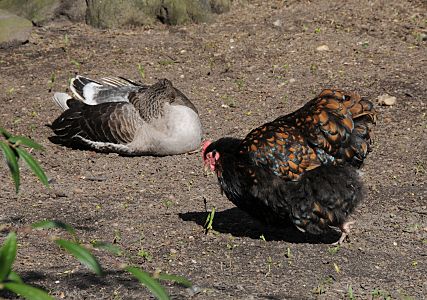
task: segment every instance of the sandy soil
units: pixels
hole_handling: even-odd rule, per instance
[[[0,209],[1,241],[10,230],[18,231],[20,245],[16,268],[26,282],[45,288],[55,297],[67,299],[149,299],[148,291],[119,268],[121,263],[133,264],[151,272],[159,269],[187,277],[201,290],[196,295],[182,287],[165,283],[173,299],[349,299],[348,290],[351,285],[356,299],[407,299],[425,299],[427,294],[427,121],[427,55],[425,38],[427,14],[427,3],[421,0],[357,1],[253,1],[236,1],[230,13],[218,16],[215,23],[172,27],[160,25],[141,29],[113,30],[97,30],[82,24],[55,23],[35,30],[29,43],[19,48],[0,52],[0,124],[12,132],[29,136],[47,147],[43,153],[34,153],[52,180],[51,189],[44,188],[27,169],[23,169],[22,191],[16,196],[5,164],[0,164]],[[338,249],[328,245],[336,236],[319,239],[306,236],[292,228],[277,229],[264,227],[233,206],[220,192],[215,177],[203,175],[200,153],[166,157],[127,157],[71,149],[50,143],[51,130],[47,127],[61,112],[50,99],[53,91],[66,91],[68,80],[77,73],[97,78],[110,75],[139,79],[138,63],[143,67],[147,84],[166,77],[191,98],[199,110],[207,138],[214,139],[227,135],[242,137],[252,128],[296,109],[324,88],[337,87],[356,91],[373,100],[385,92],[398,98],[395,106],[379,106],[379,121],[375,130],[375,144],[363,170],[369,194],[353,216],[357,221],[350,241]],[[50,241],[54,236],[67,236],[58,230],[30,231],[27,226],[40,219],[57,219],[75,226],[82,242],[102,241],[115,242],[129,254],[117,258],[104,251],[93,250],[108,273],[104,278],[97,277]],[[214,205],[217,210],[212,231],[205,236],[203,225],[206,215],[205,198],[208,212]],[[84,180],[83,177],[99,177],[101,181]],[[325,44],[329,51],[315,50]]]

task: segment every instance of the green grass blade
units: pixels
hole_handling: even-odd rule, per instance
[[[124,269],[129,272],[140,281],[140,283],[146,286],[155,297],[159,300],[168,300],[170,299],[168,295],[165,290],[156,279],[152,278],[149,273],[143,271],[135,267],[128,267]]]
[[[99,263],[95,257],[86,249],[82,246],[76,243],[67,240],[59,239],[55,241],[55,242],[71,254],[78,260],[83,264],[85,265],[91,270],[98,275],[102,275],[103,273],[102,269]]]
[[[190,287],[193,285],[191,281],[186,278],[182,276],[175,275],[162,273],[160,273],[155,276],[155,277],[161,280],[170,281],[174,282],[188,288],[189,287]]]
[[[12,283],[5,283],[4,285],[5,289],[6,289],[15,293],[21,296],[26,299],[31,300],[54,300],[54,298],[49,295],[49,294],[42,290],[22,283],[10,282]]]
[[[15,148],[21,158],[25,160],[28,165],[34,173],[46,187],[49,185],[47,177],[37,161],[27,152],[24,150],[19,148]]]
[[[111,253],[115,255],[120,256],[122,255],[122,250],[117,246],[110,243],[100,241],[100,242],[97,241],[91,244],[95,248],[106,250]]]
[[[57,228],[66,230],[69,233],[73,235],[75,235],[76,234],[75,229],[71,226],[67,224],[60,221],[54,220],[43,220],[32,224],[32,228],[37,229],[42,229]]]
[[[2,141],[0,141],[0,147],[4,154],[14,182],[15,186],[16,194],[19,190],[20,182],[20,175],[18,163],[17,158],[14,151],[12,149],[8,144]]]
[[[38,150],[43,150],[43,146],[26,137],[22,136],[14,136],[7,139],[11,142],[15,144],[28,146],[29,147]]]
[[[9,132],[4,129],[5,128],[0,127],[0,134],[1,134],[7,139],[8,139],[12,136]]]
[[[142,80],[146,79],[145,78],[145,70],[142,64],[139,64],[137,65],[139,74]]]
[[[208,215],[207,217],[204,226],[206,235],[213,227],[212,226],[215,214],[215,207],[213,207],[211,211]]]
[[[18,283],[23,283],[23,280],[21,278],[16,272],[12,271],[8,274],[7,280],[10,281]]]
[[[12,233],[9,233],[0,249],[0,282],[4,281],[8,276],[12,270],[12,266],[14,261],[16,257],[17,244],[16,239],[16,235],[14,232],[10,232]]]

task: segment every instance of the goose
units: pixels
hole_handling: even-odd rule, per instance
[[[146,85],[132,81],[122,77],[107,77],[97,81],[81,76],[77,76],[70,81],[71,96],[66,93],[56,92],[53,97],[54,102],[62,108],[63,112],[50,126],[55,135],[51,140],[67,145],[83,145],[102,152],[113,152],[124,155],[149,155],[160,156],[180,154],[193,151],[199,148],[202,136],[202,128],[197,109],[190,100],[167,79],[161,79],[152,85]]]

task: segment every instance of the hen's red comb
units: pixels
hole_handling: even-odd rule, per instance
[[[210,140],[205,140],[204,142],[203,140],[201,147],[202,145],[202,157],[204,157],[205,149],[206,151],[207,147],[213,142]]]

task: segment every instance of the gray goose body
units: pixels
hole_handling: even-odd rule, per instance
[[[170,155],[184,153],[197,149],[200,145],[202,134],[202,129],[197,110],[191,102],[182,92],[175,88],[169,80],[163,79],[152,85],[144,85],[122,78],[111,77],[103,79],[99,82],[80,76],[78,76],[71,81],[70,88],[73,93],[73,98],[64,93],[55,93],[53,100],[65,111],[50,125],[56,135],[55,139],[61,143],[68,144],[80,143],[100,151],[113,152],[126,155]]]

